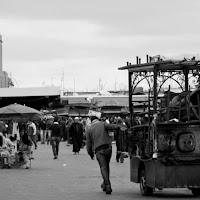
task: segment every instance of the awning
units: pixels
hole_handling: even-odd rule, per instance
[[[116,111],[108,110],[106,111],[101,111],[102,113],[107,114],[121,114],[122,113],[120,109],[120,111]]]
[[[60,96],[61,91],[60,88],[61,87],[38,87],[22,88],[18,88],[12,87],[14,88],[0,88],[0,97],[26,97],[43,96]]]
[[[71,117],[79,116],[83,116],[81,117],[86,116],[88,116],[89,108],[72,107],[71,107],[69,106],[70,107],[66,107],[62,109],[58,110],[57,111],[57,115],[60,116],[73,116]]]
[[[69,115],[69,109],[71,108],[67,107],[63,107],[65,108],[55,110],[57,111],[57,115],[60,116],[64,116]]]
[[[84,117],[88,116],[89,108],[84,108],[84,109],[73,107],[75,108],[70,108],[69,111],[69,116],[79,116]]]

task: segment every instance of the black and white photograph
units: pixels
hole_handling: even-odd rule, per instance
[[[199,199],[200,195],[200,22],[200,1],[196,0],[123,0],[6,0],[0,0],[0,189],[0,200],[97,200],[168,199],[172,200],[181,199]]]

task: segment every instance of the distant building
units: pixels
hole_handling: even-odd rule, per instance
[[[52,110],[56,107],[56,108],[61,107],[60,100],[60,96],[61,90],[60,92],[60,87],[38,87],[24,88],[20,88],[11,87],[7,88],[0,88],[0,107],[7,106],[7,105],[16,103],[34,108],[38,110],[45,110],[48,108]]]
[[[3,61],[2,54],[2,46],[3,40],[2,42],[2,37],[0,34],[0,88],[7,88],[15,85],[13,83],[11,79],[10,77],[9,79],[8,73],[5,71],[3,71],[3,64],[2,59]]]
[[[2,71],[2,36],[0,34],[0,71]]]
[[[9,80],[8,73],[6,71],[0,71],[0,88],[5,88],[9,87],[9,81],[8,78]]]

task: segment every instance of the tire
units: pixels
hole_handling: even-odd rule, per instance
[[[142,169],[140,173],[140,190],[142,195],[145,196],[149,196],[153,194],[153,188],[146,186],[146,174],[145,169]]]
[[[200,196],[200,188],[191,188],[192,194],[195,196]]]

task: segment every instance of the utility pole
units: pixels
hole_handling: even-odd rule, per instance
[[[103,90],[104,88],[104,86],[102,82],[101,78],[99,78],[99,83],[98,88],[99,86],[99,91]]]
[[[101,78],[99,78],[99,86],[98,87],[100,92],[101,88]]]
[[[74,79],[74,93],[76,91],[75,88],[75,76]]]
[[[117,84],[116,77],[115,78],[114,89],[116,93],[116,88]]]
[[[64,71],[62,67],[62,71],[61,84],[61,88],[64,92]]]

